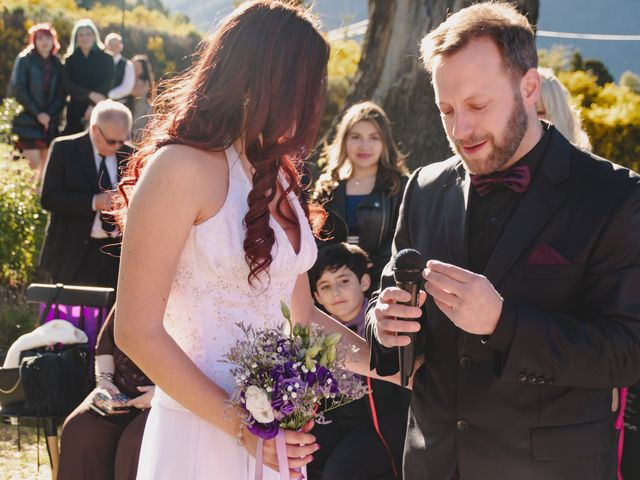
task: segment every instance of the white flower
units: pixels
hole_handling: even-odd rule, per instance
[[[245,397],[246,407],[256,421],[260,423],[269,423],[273,422],[275,418],[267,393],[263,390],[253,385],[248,387],[245,393]]]

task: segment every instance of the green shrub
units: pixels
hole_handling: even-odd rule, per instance
[[[576,100],[578,104],[584,107],[588,107],[596,100],[601,87],[597,84],[594,76],[585,71],[580,70],[576,71],[562,71],[557,74],[558,78],[565,86]]]
[[[0,210],[0,286],[15,288],[23,286],[30,282],[36,270],[46,222],[46,215],[40,206],[39,197],[34,180],[34,173],[25,160],[15,161],[11,159],[10,148],[5,145],[0,151]]]
[[[22,294],[17,298],[9,300],[4,298],[0,303],[0,349],[7,350],[12,343],[20,336],[31,331],[38,326],[39,321],[37,309],[37,305],[30,305],[26,303]]]
[[[361,55],[361,48],[359,44],[352,40],[336,40],[331,43],[331,49],[328,70],[327,100],[322,122],[321,131],[326,131],[339,114],[351,89]]]
[[[0,107],[0,144],[13,145],[17,138],[12,132],[12,119],[21,111],[22,107],[14,98],[4,98]]]
[[[582,107],[581,114],[583,125],[588,134],[592,144],[594,153],[632,169],[640,172],[640,95],[626,87],[608,83],[603,87],[598,85],[596,77],[590,73],[582,71],[559,72],[558,77]]]

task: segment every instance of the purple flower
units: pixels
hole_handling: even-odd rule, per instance
[[[281,413],[283,417],[290,415],[295,411],[295,407],[292,403],[288,401],[284,401],[280,395],[278,398],[274,399],[271,403],[273,409],[277,412]]]
[[[256,421],[247,426],[247,430],[251,433],[265,440],[273,439],[277,434],[279,429],[278,421],[274,421],[270,423],[266,424],[262,424]]]
[[[295,362],[291,361],[289,361],[284,363],[284,372],[285,376],[289,379],[295,378],[299,378],[300,372],[296,369],[294,367]]]
[[[289,340],[290,339],[279,339],[277,343],[277,348],[280,348],[281,350],[275,350],[283,357],[290,357],[289,353],[291,349],[291,344]]]

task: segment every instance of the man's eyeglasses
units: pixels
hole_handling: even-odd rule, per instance
[[[107,137],[103,131],[100,127],[100,126],[96,125],[96,127],[100,133],[103,137],[106,143],[111,146],[118,145],[122,145],[127,141],[129,140],[129,137],[123,140],[113,139]]]

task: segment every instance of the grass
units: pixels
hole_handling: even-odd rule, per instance
[[[21,427],[20,434],[20,451],[18,447],[18,432],[15,426],[4,424],[0,424],[0,462],[3,480],[51,480],[51,473],[43,430],[40,431],[40,466],[38,470],[37,456],[36,430],[33,428]]]

